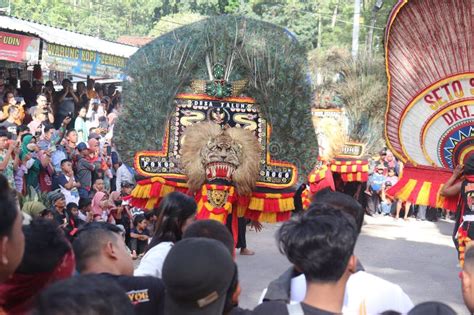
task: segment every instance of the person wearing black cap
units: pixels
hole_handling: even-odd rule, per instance
[[[203,238],[188,238],[180,241],[171,249],[164,263],[163,270],[163,280],[166,289],[165,298],[165,315],[220,315],[229,313],[234,306],[232,300],[237,282],[237,268],[228,249],[218,240]]]
[[[60,189],[52,191],[47,195],[50,202],[52,206],[51,209],[53,213],[54,220],[63,230],[67,236],[72,231],[72,227],[69,224],[69,219],[70,221],[69,215],[66,210],[66,202],[64,194],[62,193]]]
[[[440,192],[441,196],[448,197],[456,196],[460,194],[460,198],[457,206],[456,215],[456,223],[453,232],[453,240],[458,251],[459,260],[462,268],[464,261],[464,254],[466,246],[470,241],[474,239],[474,225],[471,224],[474,222],[474,155],[470,155],[467,159],[464,166],[460,165],[456,166],[450,179],[445,184]]]

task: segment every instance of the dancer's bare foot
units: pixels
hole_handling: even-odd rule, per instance
[[[255,252],[251,250],[250,250],[247,248],[242,248],[240,251],[240,255],[246,255],[250,256],[255,254]]]

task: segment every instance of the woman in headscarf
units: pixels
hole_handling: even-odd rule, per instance
[[[27,191],[29,191],[29,187],[31,187],[39,192],[39,175],[41,168],[41,164],[37,156],[36,151],[39,149],[36,145],[36,138],[31,135],[32,134],[27,134],[23,139],[21,147],[20,158],[21,162],[26,166],[26,171],[25,175],[26,185]]]
[[[109,212],[108,211],[110,207],[108,197],[106,193],[102,192],[97,192],[93,197],[91,206],[93,216],[98,215],[101,217],[101,221],[107,221],[108,219]]]

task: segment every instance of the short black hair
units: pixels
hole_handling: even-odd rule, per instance
[[[133,223],[135,227],[144,220],[146,220],[146,218],[144,214],[139,214],[137,215],[136,215],[133,221]]]
[[[46,133],[51,130],[55,130],[55,129],[54,125],[48,123],[44,125],[44,130],[43,128],[44,133]]]
[[[185,231],[183,235],[183,239],[188,238],[195,237],[199,237],[213,239],[220,241],[229,251],[232,256],[234,255],[234,240],[231,233],[226,226],[215,220],[209,220],[199,220],[191,224]]]
[[[352,216],[355,220],[357,227],[358,233],[360,233],[363,224],[365,211],[364,209],[358,201],[352,197],[344,193],[331,191],[330,189],[323,189],[316,194],[313,198],[310,206],[308,209],[308,213],[312,213],[321,207],[321,205],[328,205],[333,208],[340,210]]]
[[[74,129],[70,129],[68,130],[67,130],[65,135],[66,137],[70,135],[70,133],[74,132],[78,132]]]
[[[9,133],[6,129],[4,130],[5,129],[0,129],[0,138],[3,137],[9,138]]]
[[[127,315],[134,314],[134,310],[130,300],[125,291],[120,285],[111,279],[107,279],[100,275],[80,275],[61,281],[55,283],[42,292],[37,299],[32,315],[64,315],[62,314],[75,315],[85,314],[92,315]]]
[[[440,315],[456,315],[457,313],[449,306],[441,302],[435,301],[427,301],[429,302],[424,302],[417,305],[410,310],[407,314],[408,315],[423,315],[427,314]]]
[[[157,217],[157,214],[153,211],[149,211],[144,214],[144,215],[147,220],[152,220],[150,219],[154,216]],[[115,201],[120,202],[119,206],[121,204],[122,200],[117,200]]]
[[[28,131],[26,130],[30,131],[30,128],[26,125],[23,124],[16,127],[16,133],[19,134],[21,132]]]
[[[2,174],[0,174],[0,236],[6,236],[10,235],[13,225],[16,219],[19,214],[19,206],[18,201],[16,195],[9,185],[7,178]]]
[[[71,162],[71,163],[73,162],[69,159],[64,159],[62,160],[61,160],[60,164],[62,167],[64,163]]]
[[[76,267],[79,272],[84,271],[87,267],[88,260],[94,259],[100,255],[103,245],[109,241],[114,242],[122,232],[122,230],[118,226],[104,222],[92,222],[86,224],[82,227],[81,227],[77,233],[73,243],[73,248],[76,261]]]
[[[49,214],[53,214],[53,211],[49,209],[43,209],[39,214],[39,216],[43,218],[47,216]]]
[[[78,206],[77,204],[73,202],[69,202],[66,207],[67,212],[68,211],[70,211],[74,208],[77,208],[78,210]]]
[[[277,232],[277,238],[280,250],[297,269],[303,272],[308,281],[331,282],[337,281],[341,278],[345,271],[350,258],[353,253],[358,234],[356,225],[354,219],[347,214],[337,209],[321,205],[318,210],[318,215],[313,215],[306,213],[294,217],[290,220],[284,223]]]
[[[80,208],[78,209],[83,209],[88,206],[91,205],[92,202],[90,198],[80,198],[78,207]]]
[[[71,250],[69,243],[61,229],[59,229],[56,223],[42,218],[36,218],[28,225],[23,226],[23,232],[25,236],[25,252],[21,263],[15,272],[26,274],[32,274],[44,272],[51,272],[58,264],[67,252]]]

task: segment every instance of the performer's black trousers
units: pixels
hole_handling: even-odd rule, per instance
[[[239,249],[247,248],[246,239],[246,228],[248,221],[248,219],[244,218],[238,218],[238,236],[236,248],[241,248]],[[232,233],[232,214],[229,214],[227,218],[226,225],[230,232]]]

